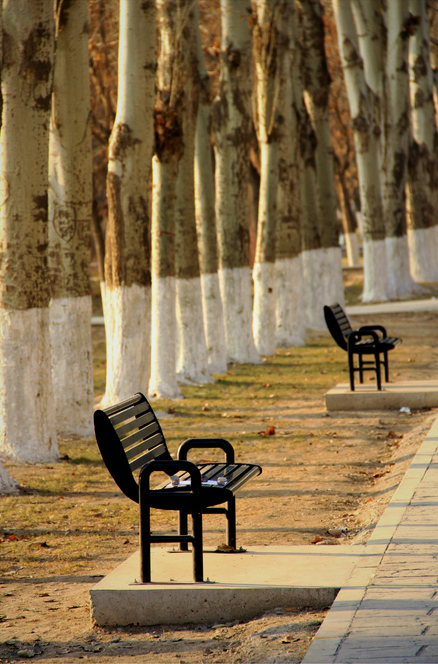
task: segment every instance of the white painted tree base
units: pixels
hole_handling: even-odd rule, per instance
[[[183,397],[176,378],[176,325],[175,302],[175,277],[153,277],[152,282],[151,327],[151,344],[150,377],[148,392],[150,397],[176,399]]]
[[[364,287],[361,300],[365,303],[371,302],[388,301],[387,274],[386,245],[384,240],[374,241],[364,238],[363,243]]]
[[[16,462],[43,463],[50,462],[60,458],[55,435],[55,416],[51,376],[50,338],[49,327],[49,308],[34,308],[26,311],[0,309],[0,365],[2,369],[0,375],[0,452]]]
[[[420,283],[431,283],[438,282],[438,278],[437,259],[438,255],[437,242],[437,225],[431,228],[421,229],[408,229],[408,239],[410,270],[414,280]]]
[[[202,301],[203,314],[206,342],[207,346],[208,368],[210,373],[224,373],[227,369],[227,359],[223,313],[218,274],[202,274],[201,279]]]
[[[255,263],[253,269],[254,294],[253,313],[253,324],[252,322],[254,342],[257,352],[262,355],[271,356],[275,354],[275,334],[276,330],[275,311],[275,267],[274,263]]]
[[[0,462],[0,495],[13,494],[19,494],[19,489],[18,484],[12,479],[6,470]]]
[[[199,277],[188,279],[176,279],[176,310],[177,332],[177,357],[176,368],[177,380],[182,383],[206,383],[212,381],[208,366],[208,360],[204,329],[202,304],[201,282]]]
[[[394,300],[407,298],[419,291],[420,287],[414,282],[410,272],[409,253],[407,239],[406,235],[400,238],[386,237],[386,243],[387,265],[388,289],[389,298]]]
[[[331,277],[325,274],[325,255],[323,249],[315,249],[313,250],[307,250],[302,252],[303,283],[303,309],[306,328],[313,330],[325,330],[327,329],[323,313],[323,308],[326,303],[326,287],[325,280]]]
[[[58,434],[74,434],[85,437],[93,436],[93,422],[94,396],[91,327],[91,319],[92,307],[90,296],[53,299],[49,306],[50,319],[50,333],[52,348],[52,380],[56,412],[56,427]]]
[[[150,317],[151,297],[150,288],[134,284],[130,286],[122,286],[111,289],[106,286],[103,297],[103,306],[105,322],[107,357],[106,392],[99,407],[107,407],[131,396],[137,392],[147,392],[149,383],[150,363]]]
[[[343,308],[345,303],[344,292],[342,269],[342,251],[340,247],[323,248],[324,266],[323,278],[325,289],[325,304],[339,303]]]
[[[250,267],[232,268],[219,269],[218,273],[224,313],[225,334],[228,359],[239,363],[260,363],[260,358],[255,347],[252,330],[252,283]]]
[[[293,258],[277,259],[275,265],[276,320],[276,347],[293,347],[305,345],[305,327],[303,307],[303,287],[301,255]]]
[[[360,255],[359,248],[358,237],[357,233],[347,233],[344,235],[345,241],[346,253],[348,266],[355,267],[360,265]]]

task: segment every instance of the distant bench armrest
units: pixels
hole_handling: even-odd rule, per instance
[[[217,448],[222,449],[226,455],[226,460],[228,464],[235,464],[235,458],[234,449],[230,442],[224,439],[217,438],[213,439],[191,438],[183,442],[179,447],[177,455],[179,460],[186,460],[188,451],[195,448],[199,449],[206,448],[212,449]]]
[[[364,332],[369,331],[376,330],[381,332],[383,337],[387,337],[387,333],[385,327],[381,325],[367,325],[359,328],[358,332]]]

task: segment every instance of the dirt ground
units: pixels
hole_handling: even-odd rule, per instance
[[[322,391],[301,398],[299,389],[289,386],[288,397],[269,398],[276,385],[264,384],[267,397],[259,403],[254,397],[254,408],[247,420],[211,406],[204,407],[203,431],[207,436],[210,419],[216,428],[220,417],[222,435],[232,432],[240,441],[239,456],[263,465],[263,474],[239,495],[237,508],[239,545],[300,544],[343,544],[365,542],[434,420],[438,411],[326,413]],[[13,662],[28,658],[47,663],[61,661],[68,664],[85,658],[97,662],[140,662],[145,664],[260,663],[297,663],[301,661],[326,612],[283,607],[247,622],[222,625],[136,627],[103,629],[90,624],[89,590],[100,578],[135,550],[137,526],[108,528],[99,555],[88,557],[86,544],[79,565],[68,567],[61,573],[37,556],[25,564],[19,546],[37,546],[47,562],[51,553],[51,532],[60,524],[42,526],[33,540],[16,524],[12,530],[2,521],[3,536],[0,540],[0,663]],[[391,380],[429,380],[438,376],[438,313],[379,315],[378,322],[387,326],[389,333],[403,338],[403,343],[390,357]],[[122,499],[107,480],[99,480],[99,494],[65,494],[56,498],[64,501],[65,511],[72,515],[83,504],[92,505],[102,519],[102,504],[113,518]],[[327,362],[336,361],[341,368],[338,382],[347,382],[346,356],[325,338]],[[221,543],[223,524],[219,517],[214,517],[205,526],[206,545]],[[171,433],[179,418],[169,415],[163,422],[163,428]],[[26,479],[26,468],[10,467],[10,472],[19,481]],[[33,496],[29,509],[43,509]],[[275,427],[276,436],[267,435],[270,425]],[[370,319],[362,317],[353,320],[363,324]],[[57,546],[62,547],[64,540],[59,536]],[[43,524],[51,524],[49,513]]]

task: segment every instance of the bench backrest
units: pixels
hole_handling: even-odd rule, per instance
[[[324,315],[327,326],[333,338],[336,342],[343,350],[347,350],[348,347],[347,342],[348,335],[353,331],[349,319],[340,304],[336,303],[336,304],[324,306]]]
[[[102,410],[96,410],[94,414],[94,424],[96,440],[103,459],[111,475],[121,490],[131,499],[138,503],[139,497],[138,485],[133,475],[133,471],[137,470],[153,459],[164,460],[172,460],[162,430],[153,410],[143,394],[138,393],[132,397],[115,405]]]

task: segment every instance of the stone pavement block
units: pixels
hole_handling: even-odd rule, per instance
[[[321,637],[317,635],[314,639],[313,643],[317,644],[317,650],[309,650],[300,664],[331,664],[335,661],[336,652],[339,647],[339,638]]]
[[[406,592],[406,600],[401,593],[399,597],[391,596],[389,589],[386,595],[383,589],[379,595],[378,591],[375,587],[372,593],[370,590],[370,596],[367,595],[361,604],[360,609],[362,615],[369,619],[370,615],[375,616],[376,621],[391,615],[397,616],[409,613],[416,616],[420,616],[425,615],[432,610],[434,613],[438,608],[438,602],[429,599],[425,597],[418,596],[418,592],[410,595]]]
[[[429,570],[420,570],[415,573],[410,569],[404,569],[400,575],[395,570],[392,574],[379,571],[378,580],[375,581],[375,585],[390,587],[396,587],[405,588],[411,586],[415,586],[423,588],[427,588],[431,591],[435,591],[437,587],[438,575],[433,573],[429,574]],[[370,586],[370,587],[374,585],[373,581]]]
[[[365,664],[372,664],[376,663],[383,664],[411,664],[419,662],[427,662],[427,664],[433,664],[438,662],[438,646],[434,644],[422,643],[421,639],[413,642],[409,639],[405,639],[397,638],[396,640],[386,638],[376,639],[372,636],[367,639],[357,639],[354,646],[348,646],[347,641],[334,658],[334,662],[341,664],[355,664],[358,662]]]

